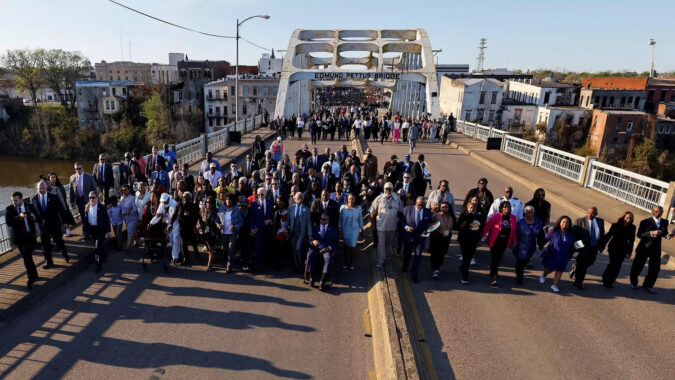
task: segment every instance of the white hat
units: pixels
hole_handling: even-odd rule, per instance
[[[171,197],[168,193],[163,193],[160,198],[161,203],[162,202],[166,202],[170,201]]]
[[[282,139],[279,135],[277,138],[277,141],[281,141]]]

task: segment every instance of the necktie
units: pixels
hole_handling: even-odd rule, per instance
[[[46,196],[45,195],[41,196],[42,198],[42,207],[43,211],[46,211]]]
[[[321,231],[321,237],[323,238],[325,234],[325,228],[327,228],[323,225],[322,224]]]
[[[22,225],[22,230],[25,232],[30,232],[30,228],[26,217],[24,220],[24,222]],[[22,206],[17,208],[18,209],[18,213],[24,212],[25,206]]]
[[[83,196],[82,182],[81,175],[78,175],[77,182],[78,196],[81,197]]]
[[[416,211],[415,218],[415,224],[417,225],[419,222],[419,211]]]
[[[295,218],[298,219],[300,214],[300,210],[301,210],[300,206],[296,205],[296,209]]]
[[[596,245],[596,236],[594,224],[593,220],[589,220],[590,228],[591,241],[591,245],[594,246]]]
[[[327,203],[329,202],[324,202],[323,205],[324,210],[328,209],[327,208]]]
[[[265,212],[265,204],[264,200],[261,200],[260,203],[263,214],[264,216]]]
[[[101,167],[101,181],[103,181],[104,183],[105,179],[104,174],[105,170],[104,170],[105,168],[103,164]]]

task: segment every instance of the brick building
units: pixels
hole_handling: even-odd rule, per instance
[[[590,77],[583,78],[579,100],[579,106],[588,109],[605,109],[644,110],[646,99],[646,91],[648,78],[606,77]]]

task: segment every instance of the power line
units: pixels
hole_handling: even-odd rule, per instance
[[[196,30],[176,24],[156,17],[140,11],[125,5],[117,2],[113,0],[107,0],[112,3],[147,17],[155,20],[178,28],[197,33],[204,35],[221,38],[231,39],[235,39],[235,36],[228,36],[209,33]],[[252,44],[249,40],[248,42]]]
[[[248,40],[243,37],[240,36],[240,40],[241,39],[250,44],[261,49],[269,51],[270,49],[264,47],[254,43]]]

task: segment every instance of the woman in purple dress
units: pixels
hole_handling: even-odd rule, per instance
[[[567,216],[561,216],[558,220],[555,227],[547,233],[546,238],[548,244],[542,253],[542,263],[545,269],[539,280],[541,284],[545,283],[547,274],[555,271],[555,277],[551,289],[555,292],[559,292],[558,284],[562,275],[566,270],[568,261],[569,261],[574,250],[574,238],[571,232],[572,220]]]

